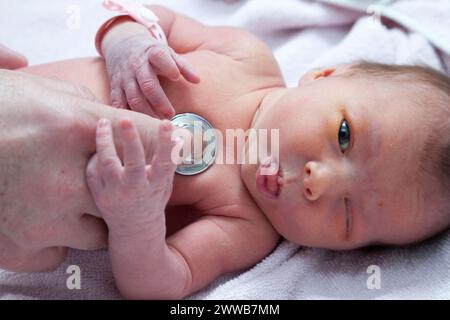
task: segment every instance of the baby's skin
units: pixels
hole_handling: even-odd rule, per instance
[[[172,193],[165,211],[167,231],[161,223],[157,231],[152,225],[146,238],[155,238],[166,233],[167,248],[160,243],[154,251],[150,251],[151,242],[140,240],[139,248],[144,248],[153,254],[152,260],[145,259],[148,255],[134,254],[133,261],[125,261],[140,269],[128,271],[126,277],[116,276],[117,285],[124,296],[136,298],[172,298],[183,297],[202,288],[224,273],[250,267],[267,255],[277,244],[280,237],[253,200],[240,177],[240,166],[235,164],[223,165],[214,165],[204,173],[191,177],[175,175]],[[177,113],[191,112],[203,116],[217,129],[225,133],[226,129],[245,129],[249,128],[256,110],[267,93],[274,88],[283,86],[283,81],[277,64],[270,50],[260,40],[244,31],[232,28],[210,28],[188,18],[174,14],[162,8],[153,8],[168,37],[170,46],[192,64],[202,81],[198,85],[183,79],[176,82],[161,78],[161,83]],[[80,59],[29,68],[24,71],[43,76],[52,77],[84,85],[92,91],[102,102],[111,103],[109,81],[103,59]],[[77,206],[71,206],[61,199],[59,205],[51,204],[62,211],[71,210],[74,217],[84,213],[100,217],[102,213],[92,206],[93,199],[86,185],[71,191],[70,199],[76,199]],[[65,175],[84,177],[87,163],[91,155],[67,159]],[[110,248],[113,260],[121,258],[117,254],[131,253],[137,247],[135,238],[123,243],[122,248]],[[112,121],[116,135],[120,138],[120,121]],[[134,225],[133,216],[134,212],[122,212]],[[155,121],[154,139],[158,139],[158,125]],[[113,262],[115,272],[122,273],[118,264]],[[95,142],[92,134],[90,144]],[[129,200],[124,197],[121,201]]]
[[[66,203],[67,193],[53,200],[60,202],[59,211],[69,211],[75,216],[85,214],[104,218],[109,228],[109,243],[116,282],[123,295],[129,298],[177,298],[184,297],[204,287],[224,273],[248,268],[258,262],[275,248],[282,236],[301,245],[337,249],[350,249],[378,242],[401,244],[421,239],[429,233],[430,217],[424,214],[423,208],[430,210],[439,204],[434,187],[408,174],[418,169],[418,151],[425,138],[419,116],[409,115],[406,121],[398,115],[408,114],[408,100],[395,98],[407,95],[402,88],[379,83],[373,88],[373,81],[351,81],[351,77],[343,77],[348,67],[330,68],[310,72],[302,78],[297,88],[286,89],[278,66],[269,48],[255,37],[239,29],[220,27],[206,27],[193,20],[160,7],[151,7],[158,16],[172,48],[194,67],[199,83],[192,72],[177,81],[160,77],[161,85],[176,113],[195,113],[205,118],[225,136],[225,129],[280,129],[280,153],[269,161],[258,159],[258,164],[216,164],[202,174],[190,177],[174,175],[175,166],[168,162],[168,152],[175,144],[167,138],[171,127],[164,121],[148,122],[155,141],[150,149],[148,142],[141,145],[134,121],[124,118],[117,121],[100,120],[96,132],[97,153],[92,159],[90,154],[67,160],[65,175],[84,177],[85,167],[88,162],[88,183],[79,185],[69,196],[76,201]],[[103,59],[80,59],[24,69],[26,72],[57,78],[86,86],[104,103],[111,103],[110,84]],[[274,165],[279,169],[274,174],[262,177],[259,173],[263,167]],[[114,144],[118,145],[117,140],[121,141],[118,153],[123,160],[123,166],[115,155]],[[243,152],[248,153],[251,146],[247,143]],[[83,247],[69,242],[66,247]]]

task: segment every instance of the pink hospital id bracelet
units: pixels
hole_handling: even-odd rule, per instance
[[[152,10],[140,4],[124,0],[104,0],[103,5],[107,10],[119,12],[119,15],[108,20],[102,25],[97,33],[95,41],[97,51],[102,55],[101,48],[101,42],[104,36],[112,25],[119,19],[125,17],[129,17],[146,27],[150,32],[154,38],[166,44],[168,43],[164,32],[158,23],[159,19]]]

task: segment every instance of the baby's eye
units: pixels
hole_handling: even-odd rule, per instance
[[[345,153],[345,151],[349,148],[351,140],[350,126],[346,120],[343,120],[340,127],[338,134],[338,140],[341,151],[341,152]]]

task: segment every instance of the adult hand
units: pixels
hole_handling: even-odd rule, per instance
[[[3,69],[8,69],[12,70],[24,67],[26,67],[28,64],[27,58],[19,53],[16,52],[12,50],[1,44],[0,45],[0,68]]]
[[[71,198],[62,191],[58,178],[63,162],[70,168],[70,159],[75,159],[78,153],[86,152],[84,146],[73,144],[69,135],[74,129],[74,124],[70,120],[82,104],[92,104],[96,97],[88,90],[72,84],[31,76],[17,72],[0,70],[0,260],[0,268],[16,271],[40,271],[52,269],[64,261],[69,244],[73,243],[78,248],[92,249],[106,247],[107,230],[102,220],[92,216],[88,216],[78,219],[63,210],[64,204]],[[83,179],[76,180],[67,177],[67,183],[83,187]],[[80,168],[80,176],[83,176],[83,168]]]
[[[107,228],[87,186],[85,171],[89,160],[96,153],[95,135],[97,123],[100,119],[108,119],[115,128],[121,119],[128,118],[135,123],[143,145],[145,159],[149,164],[156,151],[159,125],[161,121],[146,115],[100,104],[92,92],[86,88],[68,83],[28,75],[23,73],[4,70],[0,70],[0,268],[15,271],[42,271],[53,269],[64,261],[68,247],[85,250],[92,250],[106,247],[108,236]],[[116,146],[119,155],[123,153],[124,147],[118,142]]]

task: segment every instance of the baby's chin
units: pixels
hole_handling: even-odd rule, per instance
[[[240,173],[241,179],[253,198],[255,197],[254,193],[257,189],[253,188],[256,182],[256,173],[258,166],[258,164],[252,164],[246,163],[249,161],[244,161],[244,163],[240,164]]]

